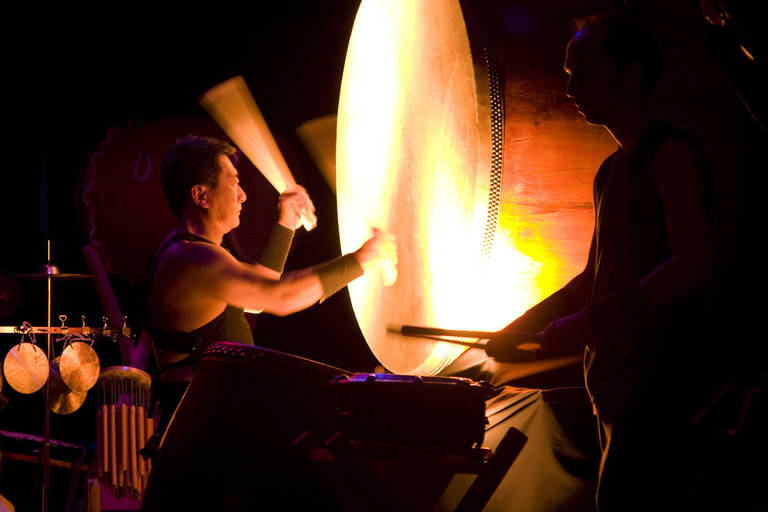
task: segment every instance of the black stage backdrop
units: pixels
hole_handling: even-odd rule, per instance
[[[293,173],[308,190],[318,209],[319,228],[312,232],[299,231],[286,267],[289,271],[323,261],[339,254],[335,196],[298,145],[294,130],[303,121],[336,112],[345,52],[358,2],[354,0],[292,2],[254,2],[245,7],[216,2],[203,7],[181,3],[177,13],[149,5],[102,10],[15,11],[6,19],[18,29],[4,34],[5,152],[0,209],[0,270],[7,275],[33,273],[46,263],[47,240],[51,241],[51,261],[63,273],[90,273],[80,250],[88,240],[82,217],[80,181],[90,157],[112,128],[176,118],[207,117],[197,100],[205,90],[234,75],[244,75],[259,106],[278,140],[297,150],[285,158],[298,164]],[[263,314],[255,323],[256,343],[352,370],[370,371],[376,364],[356,324],[346,291],[324,303],[285,319]],[[80,315],[86,314],[89,325],[100,325],[104,310],[90,280],[54,281],[52,295],[54,326],[60,314],[67,314],[69,326],[80,324]],[[5,382],[2,391],[10,403],[0,414],[0,429],[43,435],[43,394],[20,395]],[[67,416],[52,415],[51,436],[56,439],[85,444],[95,442],[95,387],[80,410]],[[46,281],[17,278],[22,302],[0,325],[46,325]],[[133,328],[139,327],[141,299],[138,289],[119,276],[111,276],[113,286]],[[102,367],[121,364],[116,344],[105,338],[95,343]],[[1,357],[19,340],[17,335],[0,335]],[[277,194],[265,198],[276,206]],[[38,343],[44,347],[46,338],[38,336]]]

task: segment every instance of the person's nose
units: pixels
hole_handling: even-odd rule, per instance
[[[238,196],[237,196],[239,203],[242,203],[246,201],[247,197],[244,191],[240,185],[238,185]]]

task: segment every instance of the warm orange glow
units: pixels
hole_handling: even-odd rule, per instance
[[[529,282],[523,285],[526,292],[515,296],[515,304],[521,312],[558,289],[583,270],[586,262],[594,221],[592,201],[592,180],[603,159],[616,149],[616,143],[602,127],[589,126],[578,114],[561,113],[561,118],[544,120],[518,108],[505,124],[505,166],[500,215],[498,240],[508,240],[515,250],[534,261],[538,271],[528,274]],[[507,109],[515,109],[516,105],[509,105]]]

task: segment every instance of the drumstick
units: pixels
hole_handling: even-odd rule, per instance
[[[422,326],[403,325],[400,329],[401,333],[406,336],[422,336],[426,335],[441,336],[450,336],[474,338],[485,340],[489,340],[504,335],[515,338],[519,344],[536,344],[540,343],[540,337],[538,333],[523,331],[488,331],[466,330],[447,329]],[[484,345],[477,345],[478,347]]]
[[[404,325],[399,329],[393,328],[388,328],[389,332],[399,333],[405,336],[418,337],[433,339],[438,339],[449,343],[461,345],[471,348],[480,349],[485,349],[488,341],[502,335],[513,337],[517,339],[517,348],[521,350],[534,352],[541,349],[540,340],[540,336],[536,333],[519,331],[515,332],[463,330],[447,329],[420,326]],[[476,338],[478,341],[472,341],[452,339],[446,337]],[[480,340],[486,341],[485,343],[479,343]]]
[[[201,105],[273,186],[280,194],[296,183],[275,140],[247,86],[242,76],[236,76],[216,86],[204,93],[200,100]],[[312,212],[302,212],[302,222],[306,230],[314,229],[317,220]]]
[[[296,132],[331,190],[336,194],[336,160],[335,156],[336,140],[336,115],[331,115],[305,122],[297,128]],[[397,276],[397,270],[396,265],[391,263],[380,266],[380,271],[384,285],[389,286],[395,283]],[[367,227],[373,227],[375,223],[364,217],[361,212],[366,211],[347,198],[348,211],[353,211],[356,216],[366,220]]]

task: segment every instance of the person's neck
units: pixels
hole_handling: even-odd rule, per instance
[[[604,124],[605,127],[611,134],[622,149],[628,152],[634,148],[643,134],[656,120],[647,105],[628,105],[624,108],[616,111],[612,119]]]
[[[182,217],[177,220],[176,231],[179,232],[187,232],[206,239],[219,245],[222,243],[224,234],[214,229],[209,225],[204,222],[187,217]]]

